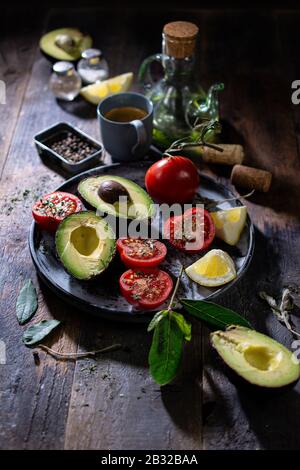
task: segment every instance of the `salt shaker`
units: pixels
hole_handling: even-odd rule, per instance
[[[82,82],[80,77],[78,73],[75,69],[72,63],[64,61],[59,61],[54,64],[53,68],[53,72],[50,79],[49,86],[54,95],[58,98],[68,101],[72,101],[78,95],[81,88]]]
[[[78,72],[85,83],[89,84],[104,80],[108,78],[109,72],[108,64],[102,53],[99,49],[90,48],[82,52],[81,57],[82,57],[78,64],[77,69]]]

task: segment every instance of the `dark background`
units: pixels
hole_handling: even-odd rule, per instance
[[[299,107],[291,104],[291,82],[300,78],[299,33],[300,15],[294,2],[266,2],[259,1],[247,2],[190,1],[132,2],[120,1],[12,2],[0,7],[0,78],[4,77],[8,85],[8,104],[0,113],[0,267],[0,338],[6,338],[8,364],[0,367],[0,448],[27,449],[300,449],[300,384],[271,396],[240,386],[227,373],[208,344],[208,330],[195,321],[193,325],[193,339],[185,350],[182,371],[175,384],[160,390],[148,375],[147,359],[151,338],[142,327],[101,321],[69,307],[55,296],[37,279],[28,250],[27,241],[33,195],[51,192],[63,179],[42,164],[32,142],[34,134],[57,121],[68,120],[93,136],[100,135],[93,107],[85,117],[57,104],[47,86],[52,67],[38,51],[38,42],[42,32],[56,26],[81,25],[95,37],[109,60],[112,75],[131,70],[136,73],[143,58],[161,49],[161,32],[164,22],[176,19],[189,19],[200,25],[199,69],[201,82],[206,87],[217,80],[226,82],[221,101],[221,118],[234,143],[243,142],[247,164],[273,172],[274,188],[267,194],[259,194],[247,201],[249,213],[256,227],[256,251],[249,270],[240,283],[217,301],[237,311],[251,321],[254,327],[290,347],[292,338],[257,295],[261,289],[277,296],[285,285],[300,282],[300,187],[300,149]],[[22,344],[23,329],[17,322],[15,312],[16,297],[24,279],[31,277],[38,288],[40,303],[34,322],[48,318],[56,318],[65,322],[65,326],[49,339],[48,346],[66,352],[96,349],[117,342],[127,348],[98,358],[96,372],[86,371],[84,360],[68,363],[59,362],[40,351],[41,364],[36,367],[31,351]],[[20,196],[28,187],[32,190],[25,202],[22,198],[8,215],[6,203]],[[229,184],[225,170],[209,169],[217,180]],[[300,321],[296,314],[294,318],[298,330]],[[84,13],[76,7],[92,8]],[[3,14],[3,9],[11,9],[8,15]]]
[[[27,10],[28,14],[35,15],[39,9],[45,9],[53,7],[67,8],[86,7],[84,8],[95,7],[109,9],[123,8],[124,9],[130,8],[143,9],[149,9],[156,10],[159,14],[159,10],[176,8],[185,9],[195,8],[199,10],[204,9],[242,9],[246,10],[261,9],[300,9],[299,1],[291,0],[253,0],[249,1],[237,0],[172,0],[149,0],[148,2],[135,0],[115,0],[111,1],[95,0],[90,0],[86,1],[82,0],[48,0],[40,2],[29,0],[25,2],[21,0],[13,0],[5,7],[11,9],[20,6],[23,10]],[[30,6],[35,6],[38,10],[30,10]]]

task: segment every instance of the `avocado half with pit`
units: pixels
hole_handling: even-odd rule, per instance
[[[122,177],[111,175],[102,175],[95,177],[90,177],[83,180],[79,183],[78,190],[80,194],[90,205],[103,213],[127,219],[135,219],[142,220],[150,218],[154,215],[154,203],[146,191],[137,184],[130,180]]]
[[[294,358],[292,352],[273,339],[254,330],[240,326],[231,326],[225,331],[216,331],[211,334],[211,342],[213,346],[227,365],[244,379],[254,385],[269,388],[276,388],[288,385],[299,379],[300,371],[300,365]]]
[[[87,280],[101,273],[108,267],[114,256],[116,248],[115,235],[108,223],[103,219],[91,211],[85,211],[83,212],[75,213],[65,218],[60,224],[57,230],[55,240],[57,253],[66,270],[74,277],[81,280]]]
[[[49,32],[42,36],[40,40],[40,50],[52,61],[77,61],[81,56],[81,54],[84,50],[92,47],[92,39],[90,36],[83,33],[78,29],[74,28],[61,28]]]

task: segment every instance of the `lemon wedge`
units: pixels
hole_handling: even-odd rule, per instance
[[[247,208],[243,206],[238,207],[212,212],[211,215],[215,225],[216,236],[224,241],[230,245],[237,245],[246,222],[247,214]]]
[[[133,79],[133,72],[122,74],[112,78],[86,86],[81,89],[80,93],[86,100],[95,105],[98,105],[98,103],[108,96],[117,93],[128,91],[131,86]]]
[[[185,269],[186,274],[194,281],[203,286],[212,287],[220,286],[229,282],[236,277],[236,271],[234,263],[231,257],[227,253],[222,250],[216,249],[212,249],[207,254]]]

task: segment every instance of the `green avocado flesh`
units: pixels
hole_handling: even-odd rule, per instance
[[[149,218],[154,215],[154,204],[147,192],[134,182],[128,179],[116,176],[108,175],[102,175],[104,176],[92,177],[83,180],[79,183],[78,190],[80,194],[91,206],[104,213],[113,215],[119,217],[130,219],[137,219],[141,220]],[[114,181],[122,185],[127,191],[130,197],[130,201],[128,204],[126,197],[123,203],[116,202],[112,204],[106,202],[99,196],[98,191],[101,184],[107,181]]]
[[[98,275],[106,269],[114,256],[116,247],[115,239],[115,235],[108,223],[91,211],[85,211],[70,215],[61,222],[56,233],[56,249],[60,259],[67,271],[77,279],[86,280]]]
[[[57,60],[68,61],[74,61],[80,58],[82,51],[92,47],[92,38],[89,36],[84,34],[77,29],[73,28],[59,28],[61,29],[54,30],[47,33],[40,39],[40,49],[47,55]]]
[[[243,378],[252,384],[264,387],[271,388],[281,387],[298,380],[300,373],[300,365],[295,361],[291,352],[281,344],[267,336],[250,329],[239,326],[233,326],[224,331],[216,331],[211,334],[211,340],[212,344],[227,365]]]

